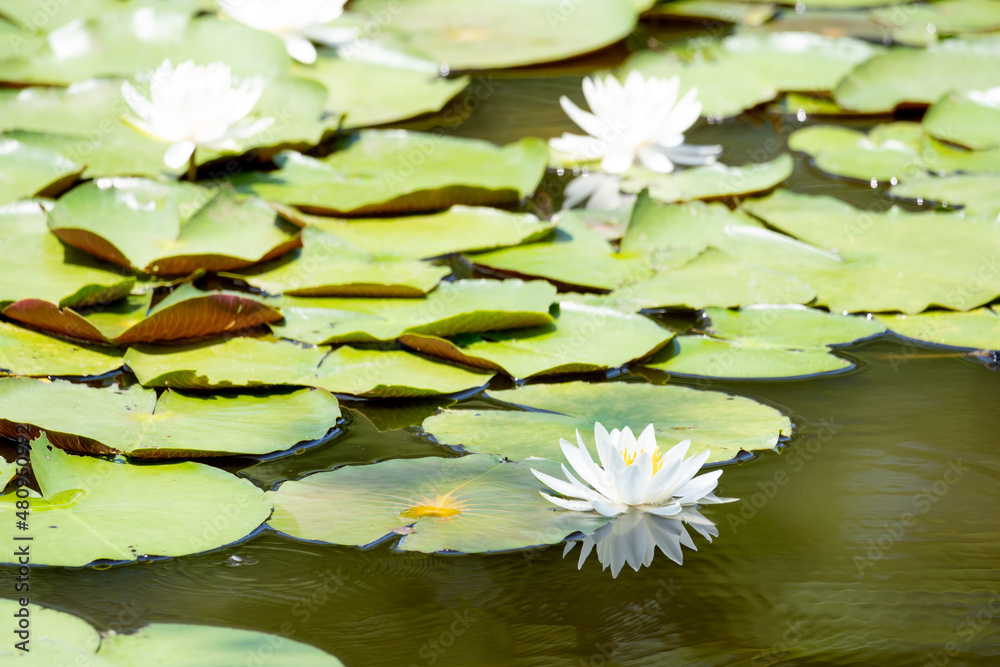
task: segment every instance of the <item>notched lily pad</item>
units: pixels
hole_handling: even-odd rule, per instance
[[[283,322],[271,324],[275,336],[316,344],[389,341],[407,333],[419,333],[441,336],[505,329],[549,325],[553,320],[548,311],[556,296],[556,289],[544,281],[525,282],[518,280],[462,280],[443,284],[422,299],[305,299],[285,297],[279,304],[284,317]]]
[[[524,408],[528,411],[483,409],[449,409],[426,420],[422,428],[443,444],[461,445],[470,451],[494,454],[514,460],[533,456],[561,460],[559,438],[572,439],[576,428],[582,433],[593,433],[594,421],[620,428],[628,426],[636,433],[653,423],[661,448],[685,439],[692,440],[692,453],[710,449],[709,462],[729,461],[740,452],[774,448],[781,434],[788,435],[791,431],[790,421],[776,410],[746,398],[670,385],[662,386],[616,382],[594,384],[571,382],[560,384],[543,384],[524,386],[514,390],[490,392],[490,397]]]
[[[49,382],[24,378],[0,378],[0,433],[13,438],[17,424],[26,424],[46,431],[51,441],[62,448],[91,453],[120,454],[141,458],[171,458],[183,456],[213,456],[239,454],[261,455],[290,448],[299,442],[319,439],[335,426],[340,415],[337,400],[326,391],[306,389],[284,394],[252,395],[199,396],[167,391],[157,397],[156,391],[138,386],[97,388],[61,381]]]
[[[621,312],[610,308],[563,301],[560,305],[558,315],[553,323],[539,327],[498,332],[476,336],[459,335],[454,341],[419,333],[408,333],[399,338],[402,343],[417,350],[470,366],[502,371],[516,379],[545,375],[599,371],[620,367],[631,361],[652,355],[669,343],[673,334],[644,316]]]
[[[895,333],[904,337],[938,345],[978,350],[1000,350],[1000,316],[992,308],[982,308],[970,311],[958,313],[954,312],[936,311],[913,315],[878,316],[878,320]]]
[[[711,308],[704,310],[709,323],[704,328],[704,334],[679,336],[664,354],[641,364],[645,367],[680,375],[704,377],[750,379],[771,379],[801,377],[851,368],[854,363],[830,353],[830,346],[845,344],[883,332],[886,328],[871,319],[839,315],[802,307],[766,305],[746,308],[739,311]]]
[[[110,305],[89,309],[61,308],[50,302],[38,299],[23,299],[9,306],[4,312],[5,316],[37,328],[76,339],[108,344],[127,345],[140,342],[166,342],[226,334],[281,319],[281,313],[257,297],[243,293],[226,291],[204,292],[187,283],[178,288],[151,308],[152,292],[127,298]]]
[[[0,321],[0,376],[7,375],[36,377],[55,376],[90,376],[99,375],[119,369],[122,364],[122,357],[120,352],[101,349],[96,347],[71,343]]]
[[[527,138],[501,148],[484,141],[397,130],[367,130],[344,139],[337,151],[322,159],[311,158],[294,152],[282,152],[275,159],[280,169],[267,173],[256,172],[235,177],[233,181],[241,191],[255,193],[264,198],[296,206],[310,212],[338,215],[362,216],[375,214],[420,212],[444,209],[454,204],[495,205],[515,202],[534,191],[543,174],[549,153],[540,139]]]
[[[32,564],[77,567],[99,560],[133,561],[142,556],[180,556],[215,549],[245,537],[269,517],[272,507],[262,491],[249,482],[217,468],[193,462],[152,465],[121,464],[94,457],[72,455],[50,445],[44,433],[31,443],[31,467],[43,497],[28,499],[31,506]],[[15,527],[15,493],[0,497],[0,537],[9,543],[15,535],[25,535]]]
[[[227,271],[241,268],[282,255],[300,245],[296,227],[282,220],[269,205],[256,198],[238,199],[232,188],[223,188],[215,193],[191,184],[162,182],[136,178],[98,180],[76,188],[57,202],[50,213],[49,228],[63,241],[97,257],[134,271],[157,275],[181,275],[198,270]]]
[[[557,511],[539,493],[543,488],[530,472],[530,467],[545,472],[559,471],[559,466],[549,461],[502,462],[491,456],[474,455],[457,458],[426,458],[393,460],[366,466],[351,466],[307,476],[301,480],[284,482],[276,491],[267,492],[276,509],[267,525],[301,539],[362,546],[396,534],[404,534],[397,547],[404,550],[430,552],[449,550],[470,553],[509,550],[559,542],[576,531],[590,532],[607,522],[607,518],[579,512]]]

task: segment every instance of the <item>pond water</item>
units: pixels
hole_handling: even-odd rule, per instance
[[[154,621],[222,625],[281,634],[319,646],[352,666],[467,665],[569,666],[712,665],[996,665],[1000,657],[1000,517],[1000,460],[996,448],[994,411],[1000,392],[997,375],[982,361],[885,337],[840,350],[858,362],[855,370],[831,377],[781,382],[674,382],[740,394],[776,407],[792,419],[795,431],[782,450],[726,467],[719,493],[742,501],[704,509],[721,533],[711,545],[696,535],[697,551],[685,550],[683,567],[660,556],[638,573],[626,567],[616,579],[592,557],[578,570],[575,552],[563,559],[561,545],[513,553],[460,556],[395,552],[390,542],[362,549],[298,542],[267,531],[218,552],[100,569],[43,568],[32,573],[36,601],[81,616],[100,628],[126,631]],[[475,110],[447,132],[507,142],[528,135],[547,137],[575,129],[557,106],[559,94],[578,96],[580,77],[596,65],[594,57],[582,64],[479,78],[452,111]],[[347,402],[343,432],[302,455],[248,466],[246,460],[219,463],[264,485],[338,465],[446,453],[414,427],[379,432],[363,414],[370,408]],[[727,164],[764,161],[787,151],[784,140],[801,121],[759,113],[722,124],[701,126],[689,135],[692,143],[721,143]],[[881,190],[820,175],[798,157],[788,188],[814,194],[834,194],[860,207],[885,202]],[[418,404],[412,413],[415,424],[434,409],[434,404]],[[440,115],[407,125],[427,130],[447,117]],[[615,49],[595,59],[611,65],[622,53]],[[626,374],[607,381],[644,381]]]

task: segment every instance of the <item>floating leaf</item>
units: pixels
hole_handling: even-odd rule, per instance
[[[358,216],[386,213],[422,212],[446,208],[454,204],[491,205],[515,202],[533,192],[542,177],[548,156],[547,148],[541,140],[530,137],[500,148],[484,141],[397,130],[365,130],[344,140],[337,151],[322,160],[291,152],[282,152],[275,159],[281,169],[267,173],[256,172],[235,177],[233,181],[243,191],[253,192],[264,198],[296,206],[312,212]]]
[[[330,91],[324,102],[325,111],[335,117],[345,116],[343,127],[352,128],[380,125],[438,111],[468,85],[469,78],[443,79],[438,74],[437,67],[429,62],[430,70],[411,67],[399,67],[356,59],[327,57],[321,56],[310,66],[294,65],[293,72],[298,76],[316,81]]]
[[[152,292],[139,296],[129,296],[125,300],[90,311],[78,311],[68,307],[61,308],[52,303],[37,299],[23,299],[7,308],[3,313],[8,317],[40,329],[83,340],[124,345],[140,342],[175,341],[229,333],[281,319],[281,313],[253,295],[226,291],[204,292],[187,283],[176,289],[151,309]]]
[[[0,138],[0,205],[6,204],[37,195],[42,196],[56,196],[71,185],[83,171],[83,165],[74,162],[58,152],[38,147],[31,146],[11,138],[5,136]]]
[[[0,375],[37,376],[88,376],[99,375],[119,369],[122,364],[121,353],[70,343],[0,321]]]
[[[793,166],[790,156],[782,155],[772,161],[763,163],[752,163],[737,167],[731,167],[719,163],[687,169],[669,174],[661,174],[640,168],[634,168],[628,172],[622,184],[622,189],[627,192],[638,192],[647,188],[651,196],[666,202],[680,202],[692,200],[725,197],[761,192],[775,187],[791,175]]]
[[[978,150],[1000,147],[1000,106],[987,104],[982,99],[968,94],[953,93],[945,96],[934,104],[923,117],[923,126],[932,135],[940,139]]]
[[[949,39],[924,49],[895,49],[860,64],[844,78],[834,91],[836,102],[842,107],[856,111],[875,112],[889,112],[901,105],[930,105],[950,91],[984,90],[996,86],[1000,78],[1000,37],[985,37],[973,40]]]
[[[893,186],[890,190],[890,195],[896,198],[914,200],[921,204],[933,202],[945,206],[960,206],[970,213],[979,213],[994,217],[1000,214],[1000,175],[956,175],[945,177],[931,177],[909,181]]]
[[[71,2],[42,6],[40,0],[4,0],[3,15],[31,30],[31,34],[38,32],[49,33],[69,22],[98,17],[104,14],[115,12],[132,14],[137,8],[152,8],[167,9],[172,13],[186,13],[191,16],[199,9],[195,2],[184,0],[129,0],[125,3],[121,0],[75,0]],[[41,21],[38,16],[44,16],[45,20]]]
[[[909,5],[905,7],[890,7],[873,9],[870,14],[873,20],[895,32],[914,33],[922,32],[942,36],[966,33],[991,31],[1000,29],[1000,7],[990,0],[937,0],[931,3]]]
[[[288,449],[299,442],[319,439],[335,426],[340,414],[336,399],[325,391],[307,389],[285,394],[257,395],[196,396],[167,391],[157,397],[156,391],[135,385],[121,389],[115,387],[97,388],[61,381],[49,382],[24,378],[0,378],[0,432],[12,437],[16,424],[27,424],[48,432],[51,440],[62,447],[78,451],[122,454],[142,458],[168,458],[182,456],[211,456],[237,454],[265,454]]]
[[[423,259],[459,252],[482,251],[539,240],[551,232],[553,225],[540,221],[533,215],[512,213],[489,207],[454,206],[440,213],[389,218],[342,220],[299,213],[298,221],[331,233],[378,258]]]
[[[644,14],[644,18],[655,17],[673,17],[703,19],[714,19],[739,25],[754,26],[760,25],[773,17],[776,11],[774,4],[751,4],[747,2],[728,0],[681,0],[679,1],[656,5]]]
[[[424,262],[377,258],[346,241],[317,227],[310,227],[302,231],[302,249],[271,262],[247,269],[240,273],[232,275],[268,293],[307,296],[386,296],[415,297],[422,296],[436,287],[441,279],[452,272],[447,266],[437,266]]]
[[[1000,293],[1000,274],[996,270],[1000,247],[1000,222],[974,219],[947,213],[908,213],[894,207],[882,213],[856,209],[837,199],[779,191],[767,197],[743,202],[743,208],[778,229],[837,254],[843,261],[783,268],[806,281],[817,290],[819,304],[828,306],[832,312],[885,311],[920,312],[933,304],[962,311],[991,301]]]
[[[23,84],[66,85],[79,81],[100,77],[131,77],[138,73],[155,70],[167,57],[178,63],[191,59],[203,66],[220,60],[231,66],[234,74],[240,76],[259,76],[270,79],[282,76],[288,69],[290,60],[281,40],[270,33],[253,29],[233,21],[223,21],[209,15],[192,19],[189,11],[145,7],[129,12],[104,13],[80,22],[70,22],[48,35],[40,34],[29,39],[15,55],[0,62],[0,81]]]
[[[68,613],[31,604],[21,606],[18,599],[0,599],[0,614],[8,618],[16,618],[15,614],[27,612],[27,617],[30,621],[29,640],[25,645],[29,652],[20,651],[14,644],[21,641],[19,637],[0,646],[0,658],[7,664],[14,664],[20,667],[49,667],[57,665],[86,665],[90,667],[115,667],[109,663],[93,659],[101,640],[100,635],[89,623]],[[19,547],[30,542],[23,542]]]
[[[413,0],[395,5],[389,0],[362,0],[351,5],[353,10],[376,16],[391,16],[377,40],[397,50],[417,53],[446,66],[449,70],[498,69],[561,60],[600,49],[622,39],[632,32],[637,20],[637,10],[629,3],[616,0],[591,0],[571,5],[555,0],[509,0],[501,4],[486,0]]]
[[[914,315],[877,316],[879,320],[895,333],[901,336],[930,343],[952,347],[980,350],[1000,350],[1000,316],[991,308],[982,308],[960,313],[937,311]]]
[[[556,290],[544,281],[523,282],[519,280],[461,280],[441,285],[423,299],[313,299],[285,298],[279,303],[285,320],[270,326],[276,336],[314,344],[389,341],[408,332],[442,336],[550,324],[549,306],[555,301]]]
[[[559,314],[554,323],[540,327],[492,333],[481,336],[458,336],[454,342],[424,334],[407,334],[400,337],[402,343],[419,351],[438,356],[471,366],[504,372],[516,379],[552,374],[599,371],[622,366],[631,361],[652,355],[669,342],[673,334],[644,316],[625,313],[608,308],[565,301],[560,304]]]
[[[32,517],[28,534],[34,536],[31,549],[32,564],[77,567],[99,560],[135,561],[140,555],[180,556],[214,549],[244,538],[268,517],[272,508],[261,490],[248,481],[216,468],[192,462],[157,465],[120,464],[98,458],[72,455],[50,445],[44,433],[32,442],[31,465],[43,497],[29,499]],[[0,537],[10,544],[13,536],[26,534],[15,529],[15,493],[0,497]]]
[[[681,78],[681,93],[696,85],[704,117],[728,117],[773,99],[785,91],[815,92],[832,90],[853,67],[883,50],[879,47],[855,39],[826,37],[808,32],[783,32],[766,35],[739,34],[728,37],[690,55],[679,51],[663,54],[645,50],[632,56],[623,67],[623,74],[636,69],[647,76],[666,78],[677,76]]]
[[[710,323],[704,330],[707,335],[687,335],[677,337],[665,360],[653,359],[642,366],[680,375],[748,379],[801,377],[850,368],[853,363],[829,353],[829,346],[849,343],[884,331],[884,327],[874,321],[862,318],[831,314],[823,311],[793,306],[768,306],[748,307],[739,311],[711,308],[704,312]]]
[[[193,388],[280,386],[285,385],[318,387],[333,392],[373,398],[403,398],[455,393],[481,387],[488,382],[492,374],[475,372],[431,361],[403,351],[360,350],[345,346],[328,353],[328,349],[302,346],[288,342],[270,342],[249,338],[233,338],[217,343],[165,348],[138,346],[130,348],[125,355],[125,362],[144,386]]]
[[[300,480],[284,482],[276,491],[267,492],[276,509],[267,525],[297,538],[363,546],[412,527],[398,543],[402,550],[429,552],[449,550],[470,553],[507,550],[560,542],[575,531],[589,532],[609,521],[604,517],[578,512],[555,510],[539,492],[544,488],[530,472],[530,468],[558,475],[559,467],[548,460],[506,464],[490,456],[475,455],[458,458],[426,458],[393,460],[366,466],[351,466],[310,475]]]
[[[4,253],[4,260],[0,265],[0,307],[24,299],[40,299],[64,306],[79,307],[113,301],[127,295],[135,282],[134,278],[122,276],[100,267],[99,263],[83,253],[65,246],[47,229],[44,211],[37,202],[24,202],[0,208],[0,246]]]
[[[64,242],[105,260],[138,272],[173,275],[188,274],[196,270],[229,271],[282,255],[300,245],[295,227],[279,218],[270,206],[256,198],[238,200],[232,188],[224,188],[215,193],[187,183],[166,183],[135,178],[103,180],[86,184],[73,190],[57,202],[50,213],[49,228]]]
[[[692,440],[692,453],[711,449],[710,462],[731,460],[741,451],[769,449],[777,444],[779,435],[791,433],[791,423],[776,410],[748,399],[719,392],[701,391],[679,386],[660,386],[619,382],[594,384],[572,382],[560,384],[543,384],[524,386],[514,390],[490,392],[490,397],[527,408],[531,411],[471,409],[449,409],[425,420],[423,428],[441,443],[464,446],[467,450],[499,455],[513,460],[532,456],[562,460],[559,444],[560,438],[572,440],[576,428],[583,434],[593,433],[595,421],[616,429],[628,426],[636,433],[653,423],[661,448],[685,439]]]
[[[894,184],[901,181],[925,176],[929,173],[942,175],[955,172],[1000,172],[1000,150],[986,151],[971,151],[953,148],[931,137],[919,123],[896,122],[877,126],[868,134],[842,127],[821,125],[807,127],[794,132],[789,138],[789,147],[811,155],[817,167],[833,175],[865,181],[887,181]]]

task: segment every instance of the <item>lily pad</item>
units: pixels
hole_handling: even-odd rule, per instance
[[[431,70],[412,67],[399,67],[356,59],[327,57],[320,56],[311,66],[294,64],[293,71],[297,76],[313,80],[322,85],[329,93],[324,101],[324,110],[335,118],[344,117],[343,128],[358,128],[385,124],[439,111],[468,85],[469,78],[446,79],[439,76],[437,66],[428,62]]]
[[[330,233],[379,258],[419,259],[436,257],[458,252],[484,251],[538,240],[551,233],[554,225],[539,221],[534,215],[513,213],[489,207],[472,207],[458,205],[439,213],[391,218],[359,219],[346,220],[303,214],[298,215],[298,221]]]
[[[136,280],[101,268],[100,263],[84,253],[64,246],[47,228],[45,214],[38,202],[21,202],[0,208],[0,245],[5,255],[0,264],[0,308],[23,299],[41,299],[62,306],[80,307],[113,301],[128,294]]]
[[[111,12],[132,12],[139,8],[166,8],[174,12],[186,12],[192,15],[199,9],[197,3],[184,0],[80,0],[52,5],[44,5],[42,0],[5,0],[1,14],[34,33],[39,32],[48,33],[70,22],[96,17]]]
[[[454,204],[493,205],[515,202],[534,191],[542,177],[548,157],[546,145],[537,138],[527,138],[501,148],[484,141],[397,130],[366,130],[345,139],[334,153],[321,160],[290,152],[280,153],[275,159],[281,169],[267,173],[256,172],[237,176],[233,180],[240,190],[317,213],[359,216],[376,214],[432,211],[446,208]]]
[[[276,506],[268,526],[301,539],[362,546],[396,534],[404,534],[398,546],[402,550],[429,552],[450,550],[469,553],[510,550],[560,542],[575,531],[590,532],[607,522],[608,518],[580,512],[556,511],[539,492],[544,488],[529,471],[533,468],[558,475],[559,466],[548,460],[506,464],[491,456],[474,455],[457,458],[426,458],[393,460],[366,466],[351,466],[307,476],[301,480],[284,482],[277,490],[268,492],[268,499]]]
[[[68,613],[31,604],[21,606],[17,599],[0,599],[0,614],[12,619],[22,609],[27,611],[30,622],[30,640],[27,645],[29,652],[22,651],[13,646],[19,639],[0,645],[0,658],[7,664],[13,664],[22,667],[49,667],[53,665],[86,665],[94,667],[108,667],[108,663],[91,661],[101,641],[98,631],[84,620]]]
[[[190,12],[174,9],[145,7],[129,12],[111,12],[80,21],[72,21],[47,34],[40,34],[28,39],[16,55],[0,62],[0,81],[21,84],[67,85],[79,81],[100,77],[131,77],[138,73],[155,70],[167,57],[176,63],[191,59],[202,66],[219,60],[229,64],[237,76],[259,76],[269,79],[278,78],[287,72],[290,61],[282,41],[270,33],[253,29],[233,21],[224,21],[208,16],[191,18]]]
[[[924,49],[895,49],[860,64],[843,79],[834,91],[835,101],[844,108],[863,112],[889,112],[902,105],[926,106],[935,102],[950,91],[963,92],[973,90],[985,90],[997,85],[1000,80],[1000,37],[985,37],[976,40],[949,39]]]
[[[971,214],[982,214],[995,217],[1000,213],[1000,175],[956,175],[945,177],[929,177],[898,184],[890,188],[890,195],[899,199],[914,200],[921,204],[933,202],[943,206],[962,207]]]
[[[925,176],[929,173],[943,175],[956,172],[977,173],[983,172],[992,173],[1000,172],[1000,150],[972,151],[952,147],[931,137],[919,123],[896,122],[877,126],[868,134],[837,126],[815,125],[798,130],[789,137],[789,148],[810,154],[818,168],[833,175],[869,182],[885,181],[892,184]]]
[[[978,150],[996,148],[1000,147],[1000,103],[990,103],[980,90],[975,93],[954,93],[946,95],[932,106],[924,117],[923,125],[930,134],[940,139]]]
[[[36,537],[31,548],[32,564],[77,567],[99,560],[135,561],[140,555],[179,556],[215,549],[245,537],[267,519],[272,508],[261,490],[248,481],[216,468],[192,462],[157,465],[122,464],[87,456],[74,456],[50,445],[44,433],[32,442],[31,465],[43,497],[30,499],[32,521],[29,533]],[[16,534],[25,534],[15,528],[16,496],[12,493],[0,497],[0,537],[9,543]]]
[[[874,21],[895,31],[929,33],[940,36],[992,31],[1000,29],[1000,7],[989,0],[936,0],[934,2],[903,7],[889,7],[873,9],[870,14]]]
[[[634,168],[628,172],[622,184],[622,189],[627,192],[638,192],[647,188],[651,196],[666,202],[676,202],[734,196],[760,192],[772,189],[791,175],[793,167],[792,158],[787,155],[782,155],[772,161],[763,163],[752,163],[737,167],[727,166],[719,163],[691,168],[669,174],[662,174],[639,168]]]
[[[266,395],[197,396],[168,391],[157,397],[156,391],[139,386],[98,388],[62,381],[50,382],[25,378],[0,378],[0,431],[9,436],[15,433],[15,424],[27,424],[46,431],[53,442],[66,449],[103,454],[123,454],[139,458],[163,458],[241,454],[257,455],[286,450],[299,442],[320,439],[335,426],[340,415],[337,400],[326,391],[305,389],[290,393]]]
[[[272,208],[257,198],[238,200],[232,188],[222,188],[217,194],[187,183],[167,183],[132,178],[100,180],[76,188],[57,202],[50,213],[49,229],[64,242],[107,261],[138,272],[173,275],[188,274],[196,270],[230,271],[279,256],[299,246],[296,227],[280,219]]]
[[[0,375],[35,376],[90,376],[99,375],[119,369],[122,364],[122,354],[93,347],[70,343],[0,321]]]
[[[317,227],[310,227],[302,231],[303,248],[274,261],[256,266],[232,275],[268,293],[307,296],[383,296],[416,297],[422,296],[436,287],[441,279],[450,274],[450,268],[418,261],[377,258],[346,241]]]
[[[23,299],[9,306],[4,312],[5,316],[37,328],[73,338],[101,343],[125,345],[141,342],[161,342],[198,338],[229,333],[281,319],[281,313],[253,295],[227,291],[204,292],[188,284],[180,287],[151,308],[152,292],[137,296],[130,296],[123,300],[97,309],[77,310],[67,307],[61,308],[50,302],[37,299]]]
[[[376,16],[380,15],[393,17],[376,39],[393,49],[420,54],[453,70],[498,69],[555,61],[594,51],[617,42],[631,33],[637,21],[637,12],[631,3],[614,0],[593,0],[569,5],[559,0],[508,0],[500,4],[489,0],[414,0],[393,5],[392,0],[362,0],[351,5],[353,10]]]
[[[543,384],[524,386],[514,390],[490,392],[491,397],[528,410],[449,409],[424,421],[423,428],[442,444],[461,445],[470,451],[494,454],[514,460],[533,456],[561,460],[560,438],[572,439],[575,430],[592,434],[595,422],[640,431],[652,422],[661,448],[685,439],[692,440],[692,452],[711,451],[708,462],[729,461],[740,452],[774,448],[781,434],[788,435],[791,431],[790,421],[774,409],[751,400],[722,393],[669,385],[663,386],[619,382],[594,384],[573,382],[560,384]]]
[[[331,352],[326,348],[305,347],[289,342],[272,342],[249,338],[233,338],[217,343],[170,347],[135,346],[126,351],[125,362],[144,386],[186,388],[251,387],[292,385],[323,388],[331,392],[373,398],[406,398],[456,393],[484,386],[493,377],[491,373],[475,372],[425,359],[407,352],[391,350],[360,350],[345,346]]]
[[[443,284],[423,299],[303,299],[286,297],[279,303],[285,320],[271,325],[274,335],[312,344],[389,341],[408,333],[418,333],[441,336],[505,329],[549,325],[553,320],[548,311],[556,296],[556,289],[544,281],[525,282],[518,280],[462,280]]]
[[[844,344],[881,333],[886,329],[875,321],[863,318],[839,315],[802,307],[765,305],[746,308],[739,311],[711,308],[704,311],[710,325],[703,328],[705,335],[687,335],[677,337],[665,360],[654,359],[643,363],[643,366],[679,375],[725,378],[754,379],[793,378],[852,368],[852,362],[830,353],[830,346]]]
[[[819,304],[828,306],[832,312],[896,311],[917,313],[933,305],[959,310],[967,310],[993,300],[1000,292],[1000,274],[995,269],[1000,250],[1000,222],[974,219],[947,213],[907,213],[895,207],[883,212],[856,209],[838,199],[779,191],[767,197],[743,202],[743,208],[777,229],[837,254],[843,261],[786,268],[816,289]]]
[[[938,345],[979,350],[1000,350],[1000,315],[990,308],[982,308],[962,313],[936,311],[913,315],[878,316],[878,320],[895,333],[904,337]]]
[[[737,34],[689,54],[679,50],[665,54],[643,51],[631,56],[622,69],[622,76],[635,69],[647,76],[669,78],[678,75],[681,79],[681,91],[697,86],[703,116],[717,118],[730,117],[777,97],[780,92],[816,92],[832,90],[853,67],[882,52],[881,48],[855,39],[826,37],[811,32],[781,32],[772,34]]]
[[[470,366],[505,372],[516,379],[555,374],[599,371],[620,367],[631,361],[652,355],[669,342],[673,334],[644,316],[621,312],[613,309],[565,301],[561,303],[556,321],[545,326],[492,333],[479,336],[459,335],[454,342],[426,334],[408,333],[399,338],[402,343],[419,351],[449,359]]]
[[[729,0],[679,0],[679,1],[656,5],[644,14],[644,18],[658,18],[662,17],[675,18],[712,19],[740,25],[755,26],[760,25],[773,17],[776,11],[775,4],[758,4]]]
[[[55,196],[70,186],[83,171],[83,165],[75,162],[55,151],[29,145],[5,136],[0,138],[0,205],[35,196]]]

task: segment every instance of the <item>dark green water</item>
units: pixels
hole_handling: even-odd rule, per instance
[[[578,571],[575,554],[563,559],[561,546],[504,554],[455,556],[400,553],[388,542],[366,550],[300,542],[266,532],[219,552],[104,569],[43,568],[32,573],[33,602],[78,614],[103,629],[126,631],[152,621],[224,625],[280,634],[327,649],[351,666],[507,665],[530,666],[784,665],[985,666],[1000,664],[1000,467],[994,423],[1000,378],[983,363],[946,352],[913,347],[885,338],[844,351],[860,364],[851,373],[806,381],[761,383],[713,383],[707,388],[744,395],[777,407],[791,417],[796,430],[783,451],[726,468],[719,493],[743,501],[704,510],[721,530],[713,545],[696,538],[700,551],[686,551],[683,568],[661,556],[638,574],[627,568],[615,580],[593,558]],[[574,129],[558,108],[559,94],[579,95],[579,75],[551,77],[545,72],[479,81],[489,93],[464,99],[452,112],[474,111],[464,123],[450,123],[449,132],[506,142],[527,135],[549,136]],[[451,453],[425,440],[415,427],[380,433],[359,411],[348,408],[345,432],[317,450],[242,470],[262,485],[339,465],[398,457]],[[723,143],[728,164],[771,159],[784,150],[784,138],[801,123],[758,114],[692,132],[689,141]],[[865,185],[831,181],[800,162],[788,186],[800,191],[833,194],[860,206],[885,205],[881,193]],[[395,406],[368,412],[375,420],[403,411]],[[443,116],[416,125],[430,128]]]

